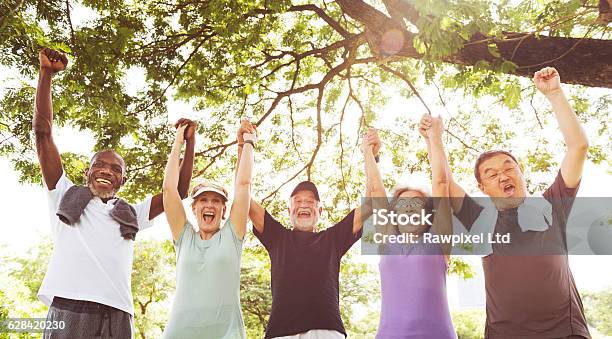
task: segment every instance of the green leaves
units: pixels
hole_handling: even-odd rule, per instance
[[[583,301],[588,324],[594,327],[602,334],[607,336],[612,335],[612,315],[608,311],[612,305],[612,290],[609,286],[608,288],[600,291],[594,292],[581,293]]]
[[[520,84],[516,81],[512,81],[503,86],[503,101],[506,106],[511,109],[516,108],[518,104],[521,99],[521,88]]]
[[[69,68],[55,76],[53,91],[55,126],[72,126],[75,130],[93,134],[95,141],[92,151],[115,147],[126,158],[130,179],[120,194],[131,201],[159,191],[172,133],[171,125],[178,116],[189,116],[200,121],[195,176],[217,177],[231,184],[235,151],[222,145],[232,142],[239,118],[249,116],[263,120],[260,128],[263,147],[257,156],[270,175],[256,184],[257,192],[266,196],[308,164],[315,149],[320,150],[309,168],[312,178],[342,189],[329,195],[332,201],[348,204],[362,194],[362,172],[358,149],[359,133],[372,125],[383,129],[388,147],[385,151],[393,168],[388,170],[390,184],[403,173],[428,169],[422,145],[411,140],[422,105],[408,101],[397,104],[398,98],[410,98],[413,94],[405,83],[368,61],[339,69],[350,61],[372,57],[365,35],[346,39],[315,11],[295,9],[303,3],[288,1],[238,0],[198,1],[186,0],[130,2],[89,0],[71,3],[72,27],[68,24],[65,5],[24,0],[17,11],[3,11],[0,23],[0,47],[7,51],[0,56],[0,62],[16,81],[2,93],[0,124],[0,154],[11,159],[26,182],[40,182],[30,127],[38,65],[37,50],[43,45],[69,52]],[[475,39],[485,38],[474,34],[502,37],[504,31],[534,31],[538,24],[564,25],[577,20],[573,36],[590,14],[574,0],[518,3],[462,0],[443,1],[419,0],[413,3],[421,18],[409,28],[417,35],[412,44],[424,55],[424,59],[396,59],[387,62],[422,90],[429,107],[440,103],[433,84],[441,86],[454,119],[449,149],[458,172],[469,172],[472,150],[512,143],[514,125],[526,123],[523,90],[532,84],[508,75],[518,69],[514,62],[503,59],[499,45],[487,40],[473,66],[461,65],[451,66],[439,60],[454,62],[453,55]],[[600,121],[590,156],[599,163],[608,158],[604,141],[609,134],[605,117],[608,104],[602,101],[599,109],[592,109],[586,95],[571,100],[581,120]],[[350,34],[363,34],[363,27],[344,13],[338,3],[311,2]],[[64,155],[68,172],[79,181],[84,164],[92,153]],[[494,97],[490,107],[453,108],[458,100],[465,105]],[[322,88],[322,111],[317,112],[317,93]],[[297,90],[291,97],[292,107],[284,93]],[[304,179],[307,173],[304,169],[294,180]],[[323,144],[317,145],[319,124]],[[343,211],[331,211],[336,219]]]
[[[449,262],[448,274],[454,274],[460,277],[465,280],[473,278],[475,273],[473,269],[469,263],[465,261],[461,258],[457,256],[452,256]]]

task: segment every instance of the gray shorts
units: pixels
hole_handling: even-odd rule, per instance
[[[132,316],[128,313],[112,307],[89,301],[74,300],[55,297],[48,312],[47,321],[64,321],[64,329],[46,330],[43,334],[43,339],[61,339],[65,338],[76,339],[103,338],[129,339],[133,337],[133,327]]]

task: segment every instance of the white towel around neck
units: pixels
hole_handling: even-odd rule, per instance
[[[527,197],[518,208],[518,222],[522,232],[533,231],[543,232],[547,230],[552,222],[552,204],[544,198],[540,197]],[[488,199],[478,199],[484,203],[478,205],[482,205],[483,209],[478,217],[474,222],[469,232],[471,234],[484,234],[483,242],[474,244],[474,252],[482,256],[486,256],[493,253],[492,245],[488,240],[488,234],[494,233],[498,217],[498,211],[492,200]]]

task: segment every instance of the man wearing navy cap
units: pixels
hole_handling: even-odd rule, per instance
[[[307,232],[316,232],[316,228],[322,209],[320,202],[320,198],[315,184],[310,181],[302,181],[295,187],[290,196],[290,202],[289,213],[291,218],[291,222],[294,229]]]
[[[266,330],[265,338],[318,339],[343,339],[346,335],[339,309],[339,274],[341,258],[362,235],[362,226],[359,206],[338,223],[321,231],[317,227],[322,208],[318,189],[312,181],[303,181],[297,185],[291,193],[288,211],[291,219],[291,228],[287,228],[277,221],[257,201],[251,200],[249,215],[254,226],[253,232],[268,251],[271,262],[271,275],[272,307]],[[364,153],[366,165],[375,166],[375,155],[380,147],[380,141],[375,130],[370,130],[364,137]],[[252,132],[252,126],[243,126],[246,132]],[[239,150],[238,160],[240,158],[240,140],[238,140]]]

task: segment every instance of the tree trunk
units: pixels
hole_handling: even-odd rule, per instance
[[[532,78],[535,71],[547,66],[555,67],[559,72],[564,83],[578,84],[587,86],[612,88],[612,41],[608,40],[541,36],[537,37],[526,33],[505,32],[506,39],[502,40],[493,38],[489,39],[481,34],[477,34],[457,53],[442,59],[441,61],[462,65],[474,65],[479,61],[495,62],[500,60],[489,52],[488,43],[494,43],[497,47],[503,60],[513,61],[518,67],[511,73]],[[376,9],[361,0],[336,0],[345,13],[365,26],[370,47],[375,55],[385,55],[380,49],[383,34],[392,30],[398,30],[403,33],[404,41],[402,48],[394,55],[399,57],[422,58],[413,46],[414,34],[405,30],[395,21]],[[401,10],[405,18],[414,20],[418,15],[411,6],[402,6]]]

